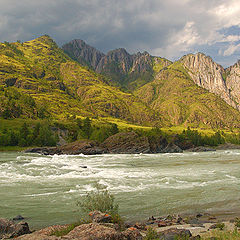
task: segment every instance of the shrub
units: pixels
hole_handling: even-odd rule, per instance
[[[235,227],[240,228],[240,219],[238,218],[236,218],[235,225]]]
[[[216,225],[216,229],[217,228],[221,230],[223,230],[225,226],[225,224],[220,222],[219,221]]]
[[[84,224],[90,223],[90,221],[83,219],[82,219],[77,222],[67,225],[66,227],[59,230],[56,230],[51,233],[51,236],[55,236],[59,237],[64,236],[66,235],[76,227],[81,225]]]
[[[86,195],[81,197],[81,198],[77,203],[77,205],[81,208],[84,213],[88,213],[92,211],[96,210],[100,211],[104,213],[108,213],[114,215],[114,214],[118,214],[118,205],[114,203],[114,196],[111,194],[109,192],[106,188],[106,187],[100,184],[96,183],[95,185],[96,189],[87,193]]]
[[[148,228],[146,235],[144,239],[145,240],[155,240],[159,239],[158,234],[154,229],[150,227],[151,228]]]

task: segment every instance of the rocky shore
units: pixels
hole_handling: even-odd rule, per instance
[[[123,154],[128,154],[151,153],[180,153],[184,150],[174,142],[168,143],[165,137],[160,137],[152,141],[145,137],[138,136],[135,132],[122,132],[114,135],[108,138],[101,144],[95,141],[89,140],[81,140],[61,146],[55,147],[32,148],[25,151],[25,152],[30,153],[39,153],[45,155],[64,154],[75,155],[79,154],[90,155],[102,154],[106,153]],[[208,150],[205,147],[202,151]]]
[[[90,222],[81,224],[73,225],[69,224],[52,226],[36,231],[30,231],[28,224],[24,222],[2,219],[0,217],[0,239],[10,239],[12,238],[20,240],[58,240],[62,239],[89,240],[129,240],[160,239],[164,240],[185,239],[193,240],[204,239],[217,229],[220,231],[224,230],[227,231],[233,231],[238,226],[236,223],[237,219],[226,220],[207,213],[203,214],[199,213],[195,215],[182,216],[178,215],[171,215],[159,217],[151,217],[145,221],[130,223],[113,223],[113,219],[111,215],[97,211],[95,211],[90,213]],[[150,235],[156,238],[148,238]]]

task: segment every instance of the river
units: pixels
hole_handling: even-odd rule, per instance
[[[222,151],[198,153],[154,154],[121,155],[69,156],[65,155],[43,156],[35,154],[27,154],[15,152],[0,152],[0,217],[11,218],[20,214],[24,216],[31,227],[37,228],[53,224],[72,223],[80,218],[81,213],[76,204],[77,200],[88,191],[94,190],[94,184],[97,182],[106,186],[115,198],[120,207],[120,212],[127,220],[144,219],[152,215],[157,216],[176,213],[221,212],[234,212],[239,209],[240,195],[240,150],[222,150]]]

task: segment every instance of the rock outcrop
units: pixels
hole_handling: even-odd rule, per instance
[[[194,82],[199,86],[217,95],[218,95],[227,102],[227,103],[235,108],[238,108],[238,106],[235,101],[234,102],[232,96],[229,91],[229,86],[226,85],[225,76],[226,75],[225,70],[222,66],[214,62],[211,57],[207,56],[202,53],[198,53],[196,54],[190,54],[186,56],[182,57],[181,61],[183,65]]]
[[[28,224],[25,222],[15,223],[12,221],[5,219],[1,218],[3,219],[0,219],[0,239],[5,239],[14,238],[25,234],[29,234],[30,232]]]
[[[108,149],[109,154],[110,153],[120,153],[125,154],[138,153],[151,153],[149,143],[147,137],[140,137],[134,132],[121,132],[119,133],[114,135],[108,138],[103,142],[102,146],[103,146]]]
[[[62,47],[65,52],[74,59],[78,61],[80,64],[90,66],[94,68],[92,69],[96,69],[97,65],[98,65],[101,58],[105,56],[103,53],[85,43],[84,41],[79,39],[76,39],[66,44]]]
[[[133,61],[133,57],[124,49],[122,48],[121,48],[108,52],[108,54],[101,59],[97,67],[96,66],[96,71],[100,73],[104,72],[106,73],[110,73],[113,71],[123,74],[127,74],[130,70],[132,66]]]
[[[58,147],[43,147],[27,149],[25,152],[28,153],[39,153],[44,155],[65,154],[72,155],[76,155],[80,154],[89,155],[102,154],[107,152],[107,149],[99,145],[96,141],[86,140],[81,140],[71,143]]]
[[[160,136],[157,138],[149,138],[145,136],[140,136],[134,132],[121,132],[107,138],[101,145],[97,141],[87,140],[81,140],[58,147],[50,147],[32,148],[25,151],[27,153],[39,153],[45,155],[63,154],[76,155],[80,154],[89,155],[101,154],[105,153],[128,154],[151,153],[177,153],[182,152],[182,149],[175,144],[167,142],[166,138]]]
[[[226,85],[230,93],[238,108],[239,110],[240,108],[240,59],[237,63],[230,67],[226,69]]]
[[[142,236],[138,230],[134,228],[130,228],[125,230],[121,232],[117,230],[114,227],[114,223],[112,227],[97,223],[91,223],[89,224],[84,224],[74,228],[74,229],[67,234],[65,236],[61,237],[52,236],[52,232],[42,230],[17,238],[19,240],[58,240],[62,239],[69,240],[103,240],[107,239],[110,240],[142,240]]]

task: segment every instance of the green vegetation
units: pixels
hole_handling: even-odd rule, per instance
[[[116,214],[118,214],[118,205],[114,203],[114,197],[113,195],[109,193],[105,186],[96,183],[95,186],[95,190],[89,192],[78,201],[77,204],[81,209],[84,213],[88,213],[92,211],[97,210],[103,213]]]
[[[227,231],[217,230],[211,231],[211,232],[207,234],[200,238],[203,240],[209,240],[213,239],[218,240],[239,240],[240,238],[240,234],[238,230],[236,229],[233,231]]]
[[[32,127],[28,126],[28,125],[25,121],[22,126],[14,129],[6,128],[1,129],[0,134],[0,146],[2,147],[17,146],[21,147],[34,146],[55,146],[57,141],[57,137],[52,131],[50,126],[48,122],[40,123],[38,123]],[[19,148],[13,148],[14,150]],[[10,148],[5,148],[8,149]]]
[[[203,135],[196,130],[191,130],[188,126],[188,129],[183,131],[181,134],[177,135],[178,137],[178,141],[183,144],[183,143],[187,141],[191,142],[194,146],[205,146],[203,145],[212,146],[217,146],[217,145],[225,143],[225,140],[220,131],[215,132],[214,134],[210,136],[206,135]]]
[[[240,219],[238,218],[236,218],[235,223],[235,227],[240,228]]]
[[[67,225],[66,226],[61,228],[61,229],[53,231],[51,234],[51,236],[55,236],[59,237],[64,236],[66,235],[76,227],[81,225],[83,224],[87,224],[91,222],[88,220],[82,219],[77,222]]]
[[[157,232],[156,233],[156,229],[155,231],[152,227],[150,227],[147,229],[146,236],[145,235],[144,240],[158,240],[159,238],[159,236]]]
[[[221,222],[219,222],[216,224],[216,228],[220,230],[223,230],[225,226],[225,224]]]
[[[228,105],[220,98],[194,84],[180,62],[172,63],[164,58],[152,57],[147,54],[139,55],[141,60],[146,62],[146,70],[143,74],[131,68],[121,83],[128,93],[122,91],[118,88],[109,85],[106,77],[95,73],[87,67],[83,67],[66,55],[49,36],[45,35],[32,41],[11,43],[0,43],[0,145],[5,146],[56,145],[57,137],[47,139],[52,133],[54,127],[58,129],[62,127],[67,131],[66,141],[70,142],[80,139],[89,139],[101,142],[118,131],[135,130],[140,134],[151,135],[153,126],[161,128],[162,132],[157,134],[167,137],[170,142],[174,135],[178,134],[179,141],[188,141],[196,146],[203,145],[214,146],[223,142],[240,143],[240,134],[231,129],[239,128],[240,113]],[[24,135],[20,132],[25,121],[30,132]],[[182,130],[188,127],[194,128],[191,132]],[[42,127],[47,119],[49,126]],[[113,64],[111,71],[119,67]],[[227,128],[233,132],[226,132]],[[134,94],[130,93],[134,89]],[[151,138],[157,137],[147,136]]]
[[[227,104],[219,97],[196,85],[183,67],[180,61],[172,64],[162,69],[160,73],[156,75],[155,79],[149,83],[138,89],[134,92],[135,96],[141,96],[142,101],[144,102],[154,110],[161,116],[161,122],[163,126],[182,126],[186,127],[188,126],[198,128],[226,129],[239,127],[240,113],[235,109]]]

